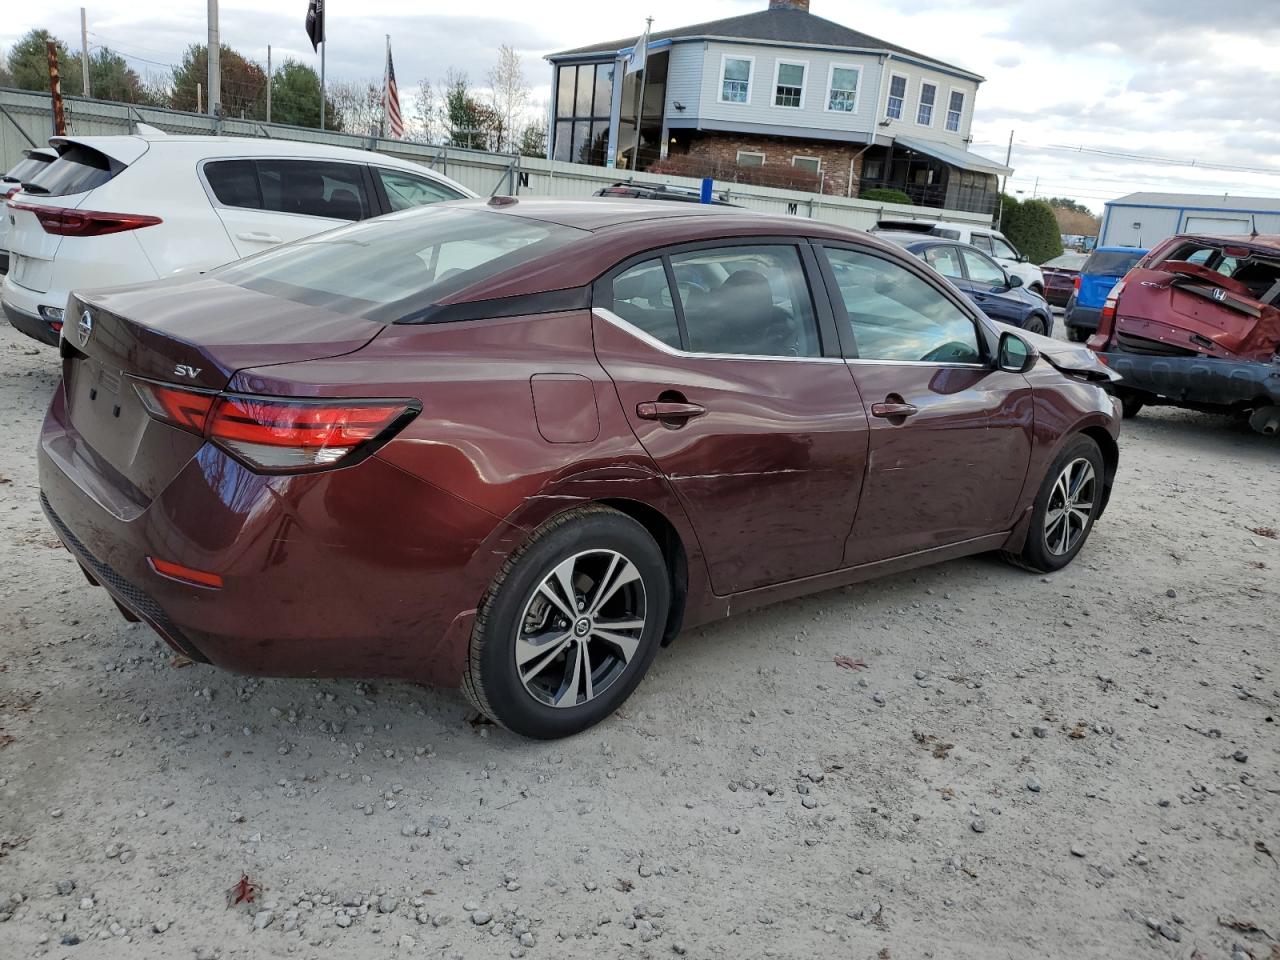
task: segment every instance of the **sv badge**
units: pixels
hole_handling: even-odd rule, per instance
[[[174,369],[174,374],[178,376],[183,376],[192,378],[196,378],[200,373],[202,368],[197,368],[183,364],[177,364]]]

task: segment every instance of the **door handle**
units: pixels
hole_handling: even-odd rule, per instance
[[[247,241],[269,243],[282,243],[281,238],[269,233],[255,231],[253,232],[243,232],[237,233],[237,239]]]
[[[639,419],[665,421],[681,421],[696,418],[706,414],[706,408],[696,403],[669,401],[645,401],[637,404],[636,413]]]
[[[913,404],[904,401],[900,398],[891,395],[884,402],[874,403],[871,409],[872,415],[879,418],[894,419],[910,417],[918,412],[918,408]]]

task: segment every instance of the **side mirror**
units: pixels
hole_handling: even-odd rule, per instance
[[[1029,258],[1025,255],[1020,253],[1015,257],[1015,262],[1021,263],[1025,263],[1029,262]]]
[[[1033,347],[1019,336],[1011,332],[1003,332],[999,341],[997,363],[998,368],[1003,371],[1017,373],[1023,373],[1029,370],[1034,364],[1038,355]]]
[[[1009,289],[1013,289],[1023,286],[1024,282],[1020,276],[1013,274],[1006,273],[1006,284]]]

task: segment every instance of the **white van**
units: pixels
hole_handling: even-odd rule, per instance
[[[1020,277],[1026,289],[1043,298],[1045,294],[1045,281],[1040,267],[1032,263],[1012,245],[1004,235],[996,230],[958,222],[922,220],[882,220],[869,232],[919,233],[967,243],[979,249],[1000,264],[1009,274]]]

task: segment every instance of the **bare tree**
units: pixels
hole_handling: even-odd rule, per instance
[[[342,127],[346,132],[368,136],[377,135],[383,114],[381,82],[369,81],[341,81],[329,83],[325,98],[330,101],[342,121]]]
[[[435,92],[429,80],[421,79],[417,85],[414,107],[409,117],[409,131],[411,139],[426,143],[436,143],[439,126],[439,106],[436,101]]]
[[[487,77],[490,88],[490,101],[494,117],[493,144],[496,151],[511,151],[516,147],[524,122],[524,114],[530,99],[531,91],[523,70],[519,54],[509,45],[504,44],[500,47],[498,61]]]

